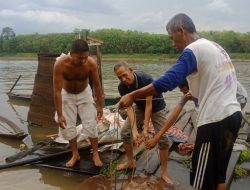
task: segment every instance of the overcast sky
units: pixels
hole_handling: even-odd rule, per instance
[[[224,30],[233,30],[239,32],[250,32],[250,15],[249,10],[250,4],[250,0],[0,0],[0,30],[7,26],[12,28],[17,34],[48,33],[71,32],[76,28],[94,30],[104,28],[117,28],[125,30],[134,30],[153,33],[165,33],[165,26],[170,18],[179,13],[186,13],[192,18],[198,31],[202,31],[215,30],[219,31]]]

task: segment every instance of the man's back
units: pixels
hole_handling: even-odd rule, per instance
[[[191,92],[194,97],[198,98],[199,104],[198,126],[213,122],[219,121],[225,118],[235,112],[241,110],[235,96],[236,92],[236,73],[233,65],[228,55],[222,47],[215,43],[205,39],[199,39],[194,42],[188,45],[187,48],[191,50],[195,57],[197,62],[197,71],[188,76],[189,85]]]

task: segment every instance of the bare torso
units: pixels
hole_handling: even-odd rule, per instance
[[[63,115],[62,106],[63,103],[62,98],[62,94],[61,92],[63,88],[69,93],[78,94],[85,90],[89,83],[90,79],[93,84],[93,90],[95,91],[96,105],[97,109],[97,113],[99,120],[102,116],[103,112],[102,107],[103,109],[103,104],[102,91],[100,82],[99,77],[97,64],[93,58],[89,57],[89,52],[84,52],[80,53],[74,53],[67,55],[63,55],[59,57],[56,61],[54,65],[53,78],[54,98],[55,106],[58,116],[58,122],[61,128],[64,128],[64,123],[66,126],[66,121]]]
[[[77,94],[83,91],[87,86],[89,82],[89,77],[91,73],[91,64],[92,58],[88,57],[87,61],[85,63],[76,65],[77,64],[72,64],[70,56],[68,56],[64,58],[63,57],[60,63],[60,64],[62,68],[61,72],[63,79],[63,87],[66,91],[70,93]]]

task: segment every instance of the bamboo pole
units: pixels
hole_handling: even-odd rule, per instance
[[[20,80],[21,76],[20,74],[19,76],[11,88],[8,93],[11,93],[14,88],[19,80]]]

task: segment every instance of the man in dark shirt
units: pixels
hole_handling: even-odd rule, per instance
[[[167,115],[168,111],[164,100],[162,94],[157,94],[154,96],[149,96],[145,99],[142,100],[138,99],[135,101],[133,106],[127,108],[127,114],[128,116],[123,127],[121,131],[121,136],[128,160],[124,163],[119,164],[117,168],[119,170],[136,167],[136,162],[133,156],[133,151],[132,140],[134,140],[135,144],[138,145],[141,143],[142,139],[141,135],[137,131],[143,128],[143,133],[144,141],[148,141],[148,130],[149,124],[151,119],[156,132],[160,131],[167,119]],[[151,76],[147,74],[140,72],[134,72],[129,66],[127,62],[121,61],[114,66],[114,71],[116,75],[119,79],[120,83],[118,87],[119,92],[122,96],[133,91],[141,88],[151,83],[153,80]],[[163,135],[159,141],[158,145],[159,145],[161,165],[161,176],[166,183],[172,184],[172,182],[167,175],[167,168],[168,152],[169,144],[167,136]],[[131,138],[133,135],[133,139]]]

